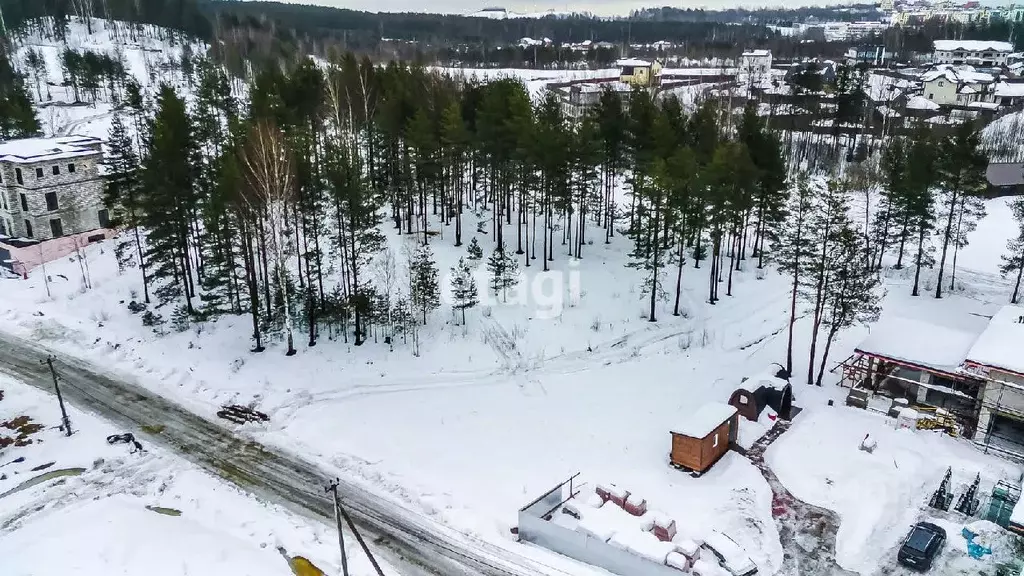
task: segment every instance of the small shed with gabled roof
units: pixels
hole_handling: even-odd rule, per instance
[[[728,404],[715,402],[706,404],[690,415],[682,426],[671,432],[672,442],[670,457],[670,463],[675,467],[693,472],[698,475],[708,470],[729,450],[731,444],[735,442],[738,431],[738,413],[735,407]]]

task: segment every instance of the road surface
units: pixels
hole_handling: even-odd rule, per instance
[[[87,362],[65,355],[55,355],[65,401],[104,417],[141,437],[163,446],[262,499],[284,505],[297,512],[320,520],[333,519],[333,503],[325,491],[327,477],[315,464],[240,437],[225,427],[201,417],[117,374],[109,373]],[[378,557],[405,576],[435,575],[442,576],[531,576],[566,573],[450,529],[342,479],[338,489],[344,505]],[[52,393],[53,386],[48,367],[41,362],[50,351],[37,344],[0,332],[0,372]]]

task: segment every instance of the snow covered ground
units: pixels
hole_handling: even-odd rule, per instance
[[[0,551],[5,576],[38,576],[136,574],[179,576],[186,574],[244,574],[248,576],[275,576],[288,573],[288,557],[303,556],[329,573],[336,573],[340,563],[336,535],[329,527],[256,500],[174,456],[150,445],[140,454],[124,444],[109,445],[104,438],[123,431],[72,407],[69,412],[74,434],[69,438],[56,428],[61,416],[54,396],[1,376],[0,423],[25,415],[45,427],[31,436],[31,445],[0,448]],[[353,575],[369,575],[373,570],[355,545],[348,551]],[[53,479],[18,490],[25,482],[51,471],[78,468],[82,474]],[[52,465],[36,472],[31,470],[47,463]],[[9,429],[0,428],[0,436],[11,434]]]
[[[982,479],[978,495],[985,496],[998,480],[1018,481],[1022,468],[1007,461],[981,454],[969,441],[955,439],[933,432],[896,429],[893,420],[879,414],[843,406],[839,403],[833,407],[813,406],[798,417],[791,428],[766,452],[766,459],[781,481],[800,499],[838,512],[842,520],[837,539],[837,559],[842,567],[865,575],[875,573],[889,557],[883,555],[897,547],[911,525],[928,517],[927,501],[938,486],[948,466],[952,469],[952,488],[958,494],[980,474]],[[950,513],[948,524],[958,526],[948,530],[950,544],[964,541],[959,535],[965,518]],[[878,444],[871,454],[857,448],[868,433]],[[959,555],[947,554],[951,563]]]
[[[257,356],[250,353],[245,318],[225,318],[178,333],[156,334],[125,308],[139,285],[135,270],[118,275],[109,245],[92,246],[88,256],[93,290],[82,290],[78,264],[67,259],[47,266],[53,297],[48,299],[41,275],[5,282],[8,306],[0,314],[10,330],[140,377],[145,385],[209,416],[223,403],[254,404],[272,417],[269,427],[250,433],[259,440],[301,452],[458,529],[509,546],[517,509],[574,472],[620,484],[656,502],[679,521],[681,530],[721,529],[736,538],[768,575],[781,565],[781,548],[770,515],[770,490],[751,463],[732,453],[700,480],[668,467],[669,431],[706,401],[725,401],[742,379],[785,357],[786,281],[771,271],[757,273],[749,263],[734,278],[734,296],[712,307],[703,302],[707,267],[684,269],[684,317],[671,316],[671,302],[659,303],[659,323],[646,322],[638,273],[623,266],[628,242],[618,238],[608,246],[600,242],[585,247],[582,262],[558,255],[552,266],[561,276],[542,275],[534,262],[526,276],[529,282],[564,283],[543,302],[531,296],[471,311],[468,327],[454,326],[446,309],[436,312],[422,334],[420,357],[399,342],[392,352],[383,342],[359,347],[326,338],[289,360],[278,345]],[[823,406],[842,392],[829,386],[819,392],[797,384],[796,404],[809,409],[770,452],[783,482],[799,497],[836,510],[845,518],[840,534],[840,561],[867,573],[878,559],[850,559],[843,552],[864,542],[894,544],[907,523],[886,515],[892,506],[853,506],[855,499],[833,501],[819,495],[823,477],[869,487],[891,475],[891,501],[902,503],[894,512],[915,513],[906,499],[922,486],[936,483],[946,460],[907,462],[907,476],[893,476],[885,466],[870,467],[848,479],[817,454],[853,450],[866,429],[885,427],[868,414]],[[964,290],[941,301],[909,297],[909,273],[888,270],[885,315],[928,315],[993,309],[1006,300],[1007,284],[989,273],[960,271]],[[1010,232],[985,219],[973,237],[978,251],[995,250]],[[862,327],[840,335],[832,362],[843,360],[868,331]],[[936,446],[899,444],[882,439],[880,453],[929,454]],[[441,239],[433,243],[441,270],[446,270],[462,252]],[[797,375],[805,368],[806,321],[797,325]],[[974,455],[979,471],[994,460],[961,446],[947,450],[965,461]],[[834,426],[835,434],[810,432],[816,442],[808,442],[807,432]],[[395,251],[406,240],[390,236]]]

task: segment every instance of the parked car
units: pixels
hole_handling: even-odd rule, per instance
[[[703,547],[709,550],[716,558],[720,564],[724,568],[733,576],[750,576],[757,573],[758,568],[741,547],[729,536],[717,531],[711,531],[705,538]]]
[[[934,524],[927,522],[921,522],[912,527],[898,552],[898,560],[900,564],[919,571],[926,571],[930,569],[934,560],[941,550],[946,540],[946,533],[944,529]]]

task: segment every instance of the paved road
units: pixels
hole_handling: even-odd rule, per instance
[[[205,469],[268,501],[282,504],[297,512],[320,520],[333,519],[333,504],[324,490],[326,477],[315,464],[240,437],[224,427],[201,417],[119,375],[108,373],[87,362],[57,354],[64,398],[72,404],[102,416],[142,437],[170,449]],[[371,540],[374,553],[405,576],[469,576],[534,576],[559,572],[508,551],[461,534],[369,492],[361,487],[342,481],[339,488],[344,504],[366,539]],[[23,339],[0,333],[0,370],[26,383],[48,391],[53,387],[47,367],[40,362],[49,351]],[[163,426],[158,434],[146,434],[142,426]]]

